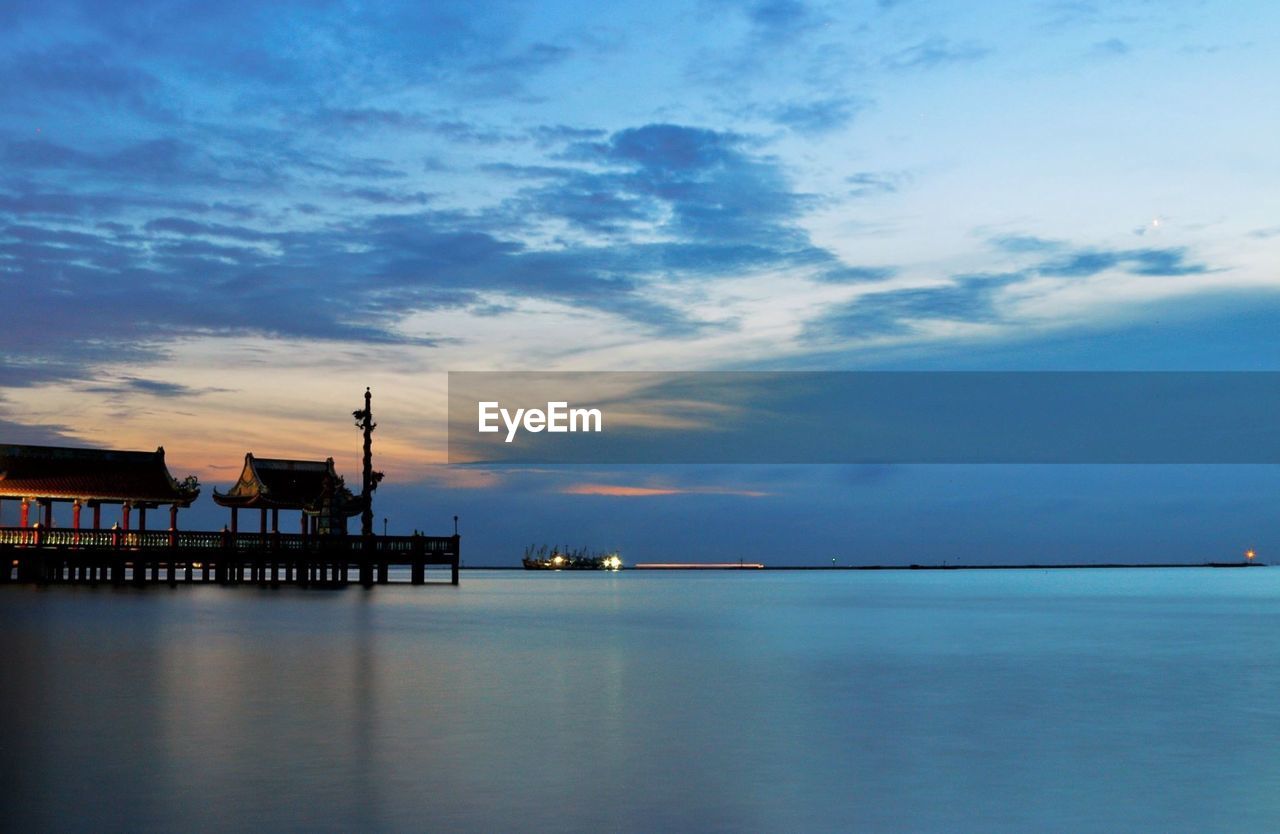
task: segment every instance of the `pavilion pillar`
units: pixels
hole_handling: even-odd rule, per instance
[[[238,531],[238,508],[233,506],[231,509],[231,520],[230,532],[235,535]]]
[[[46,530],[52,527],[52,505],[53,501],[51,499],[43,500],[43,526]]]
[[[178,510],[178,506],[176,503],[170,506],[170,518],[169,529],[175,532],[178,528],[177,521]]]
[[[138,527],[139,531],[146,531],[146,512],[147,508],[146,504],[141,504],[139,507],[139,523]]]
[[[272,508],[272,521],[271,528],[273,533],[279,533],[279,508]]]
[[[264,537],[267,533],[267,508],[263,507],[260,512],[260,532]]]
[[[20,527],[25,528],[29,526],[29,509],[30,503],[28,498],[22,498],[20,506]]]
[[[129,523],[132,506],[130,502],[123,502],[121,510],[121,529],[126,531],[129,530]]]
[[[81,501],[77,499],[73,502],[72,509],[72,525],[73,529],[78,531],[80,528],[81,508],[82,509]]]
[[[305,511],[300,511],[300,534],[305,538],[308,531],[308,520]]]
[[[93,528],[96,530],[101,528],[101,505],[98,503],[94,503],[92,508],[93,510]]]

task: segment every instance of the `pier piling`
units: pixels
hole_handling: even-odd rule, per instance
[[[330,536],[274,533],[270,534],[168,530],[54,529],[0,526],[0,583],[113,585],[138,587],[206,583],[225,585],[252,583],[265,587],[346,587],[355,569],[360,585],[390,584],[393,567],[408,568],[410,585],[426,584],[427,565],[449,565],[451,584],[459,584],[460,544],[459,536]]]

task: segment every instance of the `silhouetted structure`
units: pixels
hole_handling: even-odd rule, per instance
[[[409,566],[412,584],[424,584],[426,565],[450,565],[452,585],[458,584],[460,537],[398,536],[361,537],[347,536],[304,536],[299,534],[190,531],[97,530],[35,527],[0,527],[0,582],[127,584],[217,582],[224,585],[251,582],[274,587],[285,583],[317,587],[340,587],[348,584],[351,566],[368,566],[369,584],[389,582],[389,566]]]
[[[268,533],[268,511],[271,517],[270,532],[279,532],[279,510],[300,512],[300,534],[305,535],[345,535],[347,519],[361,511],[361,503],[345,486],[343,479],[335,471],[333,458],[317,461],[259,458],[247,452],[242,471],[235,485],[225,494],[214,489],[213,498],[216,503],[231,510],[230,531],[239,532],[239,510],[260,510],[260,533]]]
[[[374,532],[373,527],[374,515],[372,507],[372,495],[383,478],[383,473],[372,469],[372,433],[377,426],[372,420],[371,391],[367,386],[364,396],[364,408],[353,412],[357,428],[361,429],[363,438],[362,469],[362,484],[361,499],[363,506],[361,512],[362,517],[361,530],[362,536],[372,536]]]
[[[460,538],[455,527],[453,536],[374,536],[372,495],[383,474],[372,469],[372,430],[371,392],[366,388],[364,409],[353,413],[364,436],[362,494],[354,497],[334,468],[333,460],[311,461],[247,457],[239,479],[227,493],[214,492],[214,502],[231,510],[231,525],[219,532],[177,530],[177,508],[188,506],[200,493],[194,476],[179,484],[166,470],[162,448],[153,453],[0,445],[0,497],[21,500],[19,526],[0,526],[0,582],[110,582],[114,584],[182,581],[337,586],[348,584],[351,567],[357,567],[361,584],[388,583],[391,565],[409,566],[412,584],[424,584],[426,565],[450,565],[452,585],[459,582]],[[163,504],[172,507],[168,531],[145,530],[145,510]],[[73,503],[72,528],[54,528],[51,506],[56,500]],[[100,529],[100,505],[118,502],[122,507],[121,522],[109,530]],[[259,532],[246,534],[237,528],[240,509],[259,509],[261,517]],[[299,534],[279,532],[280,509],[300,512]],[[362,536],[346,536],[346,518],[362,513]],[[93,529],[80,528],[80,506],[94,508]],[[44,508],[44,523],[30,523],[30,506],[34,503]],[[130,509],[140,508],[138,530],[129,529]]]
[[[131,510],[138,509],[137,529],[146,530],[146,510],[169,504],[170,511],[169,528],[177,529],[177,509],[188,507],[201,492],[194,475],[179,483],[167,470],[162,447],[153,452],[108,450],[26,445],[0,445],[0,524],[4,523],[4,504],[6,499],[19,501],[18,527],[27,528],[39,522],[46,529],[54,525],[53,504],[60,502],[70,503],[72,512],[71,530],[81,529],[82,509],[88,507],[92,512],[92,529],[101,527],[101,506],[114,504],[121,507],[119,526],[127,530],[131,525]],[[37,517],[31,518],[34,505]]]

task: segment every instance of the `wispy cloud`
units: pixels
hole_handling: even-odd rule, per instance
[[[991,49],[974,42],[965,42],[957,43],[945,37],[932,37],[887,55],[880,62],[886,69],[898,71],[921,69],[935,69],[949,64],[970,63],[980,60],[991,54]]]
[[[580,483],[563,487],[559,492],[570,495],[582,495],[624,498],[649,498],[682,495],[713,495],[758,498],[767,497],[770,493],[758,490],[711,487],[642,486],[596,483]]]
[[[775,122],[802,134],[817,135],[841,129],[849,125],[860,111],[868,105],[864,99],[851,96],[836,96],[782,104],[772,110],[771,117]]]

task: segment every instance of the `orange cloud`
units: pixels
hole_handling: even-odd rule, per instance
[[[646,497],[676,495],[727,495],[747,497],[763,497],[770,494],[762,491],[704,487],[689,488],[671,487],[646,487],[606,484],[583,483],[571,485],[561,489],[560,493],[574,495],[592,495],[618,497]]]

